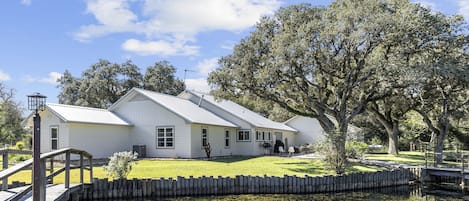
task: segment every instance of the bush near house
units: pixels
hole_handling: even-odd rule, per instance
[[[108,176],[115,179],[125,179],[132,169],[133,164],[134,164],[138,154],[133,152],[116,152],[118,153],[114,153],[109,159],[110,159],[109,164],[102,167],[106,174]]]

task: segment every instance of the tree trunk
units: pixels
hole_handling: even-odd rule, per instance
[[[444,141],[446,137],[447,133],[447,129],[440,129],[440,133],[436,136],[436,141],[434,153],[434,159],[437,164],[439,164],[443,162],[443,157]]]
[[[391,127],[386,127],[386,130],[388,134],[388,154],[398,155],[398,137],[400,133],[399,129],[399,125],[398,121],[394,121]]]

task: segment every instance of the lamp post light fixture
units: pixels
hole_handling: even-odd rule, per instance
[[[32,183],[33,187],[33,201],[45,201],[45,182],[44,175],[41,173],[46,170],[41,170],[40,151],[40,118],[39,111],[44,111],[46,104],[46,99],[47,97],[39,93],[35,93],[28,96],[28,109],[34,111],[34,115],[33,119],[34,123],[33,134],[33,168],[32,175],[33,179]]]

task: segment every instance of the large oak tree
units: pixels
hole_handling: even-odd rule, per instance
[[[107,108],[132,88],[137,87],[168,94],[175,95],[184,90],[184,83],[179,79],[175,77],[176,68],[166,61],[155,62],[155,65],[148,67],[144,76],[140,72],[140,68],[130,61],[128,61],[122,64],[112,63],[106,60],[100,60],[92,65],[82,73],[81,77],[74,77],[70,72],[66,70],[61,78],[58,80],[61,91],[58,97],[60,102],[58,103],[100,108]]]
[[[431,47],[432,33],[427,32],[428,24],[419,22],[432,18],[439,21],[439,17],[429,10],[405,0],[339,0],[326,7],[313,7],[309,5],[296,5],[280,9],[274,16],[262,18],[252,33],[236,45],[233,53],[220,59],[221,67],[209,75],[209,81],[216,90],[212,93],[218,97],[235,96],[241,93],[248,93],[276,103],[293,113],[316,118],[327,133],[327,138],[332,147],[330,161],[338,174],[343,173],[346,162],[345,153],[345,144],[348,125],[355,116],[363,112],[371,101],[379,100],[390,95],[385,89],[391,86],[386,82],[382,82],[384,76],[416,64],[409,59],[417,57]]]

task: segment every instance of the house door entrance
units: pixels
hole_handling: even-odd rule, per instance
[[[281,132],[275,132],[274,135],[274,153],[279,153],[284,152],[285,148],[283,141],[282,143],[283,135]]]

